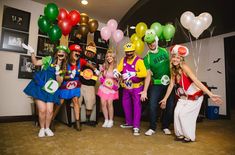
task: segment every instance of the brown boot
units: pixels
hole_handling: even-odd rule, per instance
[[[76,120],[75,124],[75,128],[77,131],[81,131],[81,125],[79,120]]]

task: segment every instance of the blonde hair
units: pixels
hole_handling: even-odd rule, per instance
[[[170,66],[171,76],[176,77],[180,77],[182,72],[182,66],[181,68],[183,62],[184,63],[185,62],[184,57],[180,56],[180,64],[176,66],[173,65],[171,61],[170,64]],[[177,54],[172,54],[171,57],[175,55]]]
[[[117,63],[116,56],[112,49],[108,49],[105,56],[105,61],[103,65],[104,71],[107,71],[109,68],[111,64],[108,62],[106,58],[108,54],[112,54],[111,55],[113,59],[113,67],[115,67]]]

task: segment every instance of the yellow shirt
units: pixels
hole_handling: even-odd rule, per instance
[[[145,78],[147,76],[147,72],[146,68],[144,64],[144,61],[142,59],[138,59],[140,60],[137,60],[135,67],[136,73],[136,77],[141,78]],[[123,68],[123,63],[124,59],[123,57],[117,67],[117,70],[120,72],[122,72]],[[132,64],[136,57],[135,55],[134,58],[130,60],[128,59],[127,58],[127,63],[130,64]]]

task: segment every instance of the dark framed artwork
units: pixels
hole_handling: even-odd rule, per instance
[[[56,48],[59,44],[59,41],[55,42],[57,43],[52,43],[49,38],[40,36],[38,37],[37,52],[37,56],[50,56],[48,55],[52,56]]]
[[[96,31],[94,34],[94,41],[96,45],[97,46],[105,48],[108,48],[109,42],[110,41],[105,41],[105,40],[101,38],[100,31]]]
[[[28,36],[29,34],[17,31],[5,29],[3,27],[2,30],[1,43],[0,48],[3,50],[15,52],[22,53],[27,53],[27,50],[23,48],[22,48],[21,44],[24,43],[27,45],[28,43]]]
[[[2,25],[3,27],[17,30],[22,31],[29,32],[30,16],[32,15],[28,12],[24,11],[13,8],[12,7],[4,6],[3,16],[3,20]]]
[[[80,34],[79,31],[79,25],[74,25],[76,26],[73,26],[71,31],[69,35],[69,40],[68,38],[69,42],[73,42],[73,43],[81,45],[82,44],[87,44],[87,36],[85,36],[85,37]]]
[[[25,79],[32,79],[33,77],[34,72],[41,69],[39,68],[41,67],[38,67],[34,66],[31,60],[31,56],[27,55],[20,55],[19,65],[18,78]],[[40,59],[38,56],[37,59]]]
[[[96,57],[98,65],[99,64],[103,64],[105,60],[105,56],[107,51],[107,49],[101,48],[97,48],[97,53]]]

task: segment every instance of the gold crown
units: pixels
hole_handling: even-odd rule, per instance
[[[86,49],[88,51],[90,51],[96,54],[96,47],[92,46],[87,46]]]

